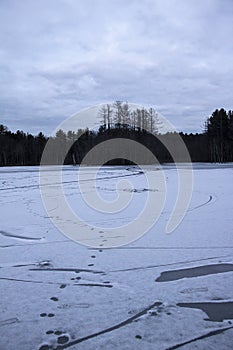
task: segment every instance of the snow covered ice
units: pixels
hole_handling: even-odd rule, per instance
[[[104,250],[104,245],[108,238],[105,234],[105,229],[122,225],[121,235],[127,235],[124,225],[135,218],[142,209],[148,193],[156,193],[156,188],[148,188],[143,173],[136,167],[101,167],[96,182],[96,188],[102,197],[112,201],[116,196],[116,185],[120,178],[128,181],[120,191],[132,195],[132,203],[116,214],[108,215],[87,208],[79,190],[77,176],[78,167],[65,166],[63,172],[64,193],[73,210],[78,212],[84,221],[96,228],[103,242],[103,248],[92,248],[73,241],[61,233],[53,224],[42,203],[39,187],[39,167],[13,167],[0,169],[1,212],[0,241],[1,256],[0,269],[1,295],[0,350],[93,349],[202,349],[233,349],[233,297],[232,293],[233,277],[233,224],[232,215],[233,189],[232,185],[233,165],[194,164],[194,188],[190,206],[180,225],[170,235],[164,232],[177,196],[177,172],[175,166],[167,164],[161,170],[148,167],[148,172],[164,171],[167,185],[166,202],[159,219],[144,236],[127,245]],[[87,182],[93,168],[85,168],[86,184],[84,188],[90,195],[95,189]],[[81,224],[76,230],[82,232]],[[48,178],[54,179],[49,171]]]

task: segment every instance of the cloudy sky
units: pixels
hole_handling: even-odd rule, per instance
[[[66,0],[0,0],[0,124],[6,125],[12,130],[22,129],[34,133],[41,131],[48,135],[64,119],[83,108],[103,102],[122,100],[154,107],[179,129],[188,132],[198,132],[202,130],[205,119],[217,108],[233,109],[233,0]]]

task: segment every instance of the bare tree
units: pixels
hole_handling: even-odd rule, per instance
[[[112,124],[112,113],[113,111],[110,104],[107,104],[107,123],[108,129],[110,129]]]
[[[99,110],[98,114],[99,114],[101,122],[101,125],[105,128],[107,124],[107,113],[108,111],[107,106],[103,105]]]

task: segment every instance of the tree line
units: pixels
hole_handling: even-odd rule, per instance
[[[48,138],[41,132],[35,136],[22,131],[12,132],[4,125],[0,125],[0,166],[27,165],[39,165],[44,148],[48,140],[52,146],[49,161],[50,164],[80,164],[87,153],[95,146],[105,141],[116,138],[121,138],[130,139],[138,142],[148,148],[157,158],[160,163],[174,161],[164,144],[175,145],[178,135],[182,138],[189,152],[192,162],[233,162],[233,112],[222,109],[217,109],[207,119],[202,133],[190,134],[184,133],[170,132],[163,134],[159,134],[160,121],[157,114],[153,108],[139,108],[131,110],[127,103],[117,101],[113,104],[106,104],[99,110],[100,126],[98,130],[80,129],[76,132],[72,131],[65,132],[62,130],[58,130],[55,136]],[[125,159],[113,159],[107,164],[130,164],[130,161]],[[62,158],[62,149],[67,149],[68,151],[64,161]],[[91,159],[92,164],[98,164],[98,159]],[[150,162],[150,160],[145,158],[144,163]],[[183,161],[182,156],[178,161]]]
[[[26,165],[36,165],[40,164],[41,156],[48,138],[41,132],[36,136],[24,132],[19,130],[15,133],[10,131],[6,126],[0,124],[0,166]]]

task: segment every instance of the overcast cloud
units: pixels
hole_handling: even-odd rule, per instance
[[[205,119],[217,108],[233,109],[233,0],[227,0],[77,0],[44,0],[40,1],[20,0],[0,0],[0,123],[7,125],[11,130],[21,129],[34,133],[41,131],[48,134],[65,118],[85,107],[108,101],[122,100],[154,107],[174,124],[180,130],[191,132],[201,132]]]

